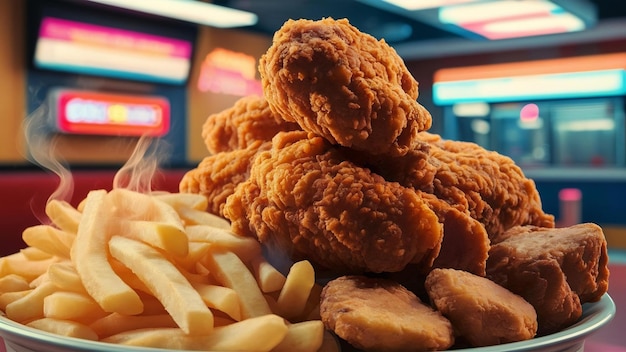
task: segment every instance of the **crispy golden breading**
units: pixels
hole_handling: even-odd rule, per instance
[[[432,121],[430,113],[416,101],[418,94],[418,84],[395,51],[383,40],[379,41],[370,35],[359,31],[345,19],[337,20],[327,18],[318,21],[304,20],[288,20],[274,35],[272,45],[260,60],[259,67],[265,96],[274,113],[289,121],[296,121],[303,130],[322,136],[332,143],[373,154],[403,155],[415,146],[417,133],[430,128]]]
[[[434,195],[419,191],[418,194],[424,199],[438,216],[443,226],[444,234],[440,252],[435,261],[433,266],[437,268],[449,268],[467,271],[480,276],[485,276],[486,263],[490,246],[490,242],[486,231],[480,222],[470,217],[468,213],[460,211],[446,202],[437,198]]]
[[[515,227],[505,233],[502,241],[492,246],[487,263],[487,274],[490,279],[523,297],[535,307],[538,317],[540,335],[555,332],[574,323],[582,314],[581,303],[598,301],[608,289],[608,257],[606,240],[601,228],[594,224],[587,223],[564,228],[543,228],[532,226]]]
[[[489,151],[474,143],[445,140],[435,134],[423,132],[418,135],[422,143],[427,143],[428,147],[423,146],[399,158],[381,158],[373,159],[372,169],[379,173],[389,181],[396,181],[405,186],[431,193],[460,211],[465,212],[484,225],[491,241],[495,241],[505,230],[518,225],[533,225],[545,227],[554,227],[554,217],[543,211],[540,197],[533,181],[525,176],[520,168],[510,158],[493,151]]]
[[[272,146],[270,141],[265,142],[259,140],[251,142],[245,149],[238,149],[227,152],[221,152],[204,158],[197,167],[187,172],[183,177],[179,185],[179,191],[182,193],[192,193],[204,195],[208,201],[208,206],[207,211],[216,215],[223,216],[223,208],[226,202],[227,197],[233,193],[237,185],[248,179],[250,166],[255,155],[260,151],[269,149]]]
[[[537,331],[537,315],[532,305],[519,296],[484,277],[478,276],[461,270],[449,269],[435,269],[430,272],[425,281],[426,290],[436,309],[451,321],[456,333],[464,338],[474,347],[479,347],[526,340],[534,337]]]
[[[338,270],[382,272],[402,270],[409,262],[420,262],[429,268],[438,253],[442,238],[442,230],[437,217],[427,204],[412,190],[401,186],[397,183],[385,181],[382,177],[345,159],[341,149],[330,144],[323,138],[299,131],[295,132],[281,132],[274,137],[271,150],[259,153],[253,163],[248,180],[237,187],[235,193],[227,199],[223,214],[232,221],[233,230],[239,234],[257,237],[263,243],[276,245],[295,257],[304,256],[320,265]]]
[[[266,100],[261,97],[251,95],[240,98],[232,107],[211,115],[204,122],[202,132],[202,137],[209,153],[214,154],[231,151],[239,149],[244,149],[253,142],[258,140],[265,141],[270,141],[275,134],[280,131],[287,131],[300,129],[298,125],[292,122],[287,122],[272,113]]]
[[[453,330],[449,321],[438,312],[422,302],[411,292],[396,282],[391,280],[361,276],[344,276],[329,282],[322,291],[320,307],[321,318],[326,327],[355,347],[368,351],[420,351],[443,350],[452,346],[454,342]]]

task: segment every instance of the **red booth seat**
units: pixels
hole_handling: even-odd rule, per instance
[[[58,187],[60,181],[58,176],[38,170],[31,171],[0,171],[0,255],[2,256],[16,252],[25,246],[21,238],[22,231],[27,227],[42,223],[46,219],[44,209],[47,200]],[[73,195],[70,201],[74,206],[84,199],[89,191],[95,189],[111,189],[116,170],[81,170],[72,172],[74,184]],[[168,170],[160,170],[152,181],[153,189],[176,192],[180,181],[186,170]]]

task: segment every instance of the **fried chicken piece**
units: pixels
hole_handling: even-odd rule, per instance
[[[438,217],[443,226],[443,240],[439,254],[435,260],[433,267],[438,268],[449,268],[463,270],[477,275],[486,276],[486,263],[490,246],[490,242],[486,231],[483,225],[476,220],[470,217],[466,212],[462,212],[444,201],[439,199],[435,196],[424,192],[418,191],[419,196],[426,201]]]
[[[182,193],[191,193],[204,195],[208,201],[208,206],[207,211],[216,215],[224,216],[223,210],[227,197],[233,193],[237,185],[248,179],[252,161],[258,152],[271,148],[271,142],[267,141],[256,140],[251,142],[243,149],[237,149],[227,152],[222,152],[205,157],[196,168],[189,171],[184,175],[179,184],[179,191]]]
[[[326,327],[355,347],[367,351],[420,351],[443,350],[452,346],[454,342],[453,330],[449,321],[438,312],[420,301],[418,297],[395,281],[378,278],[370,278],[363,276],[344,276],[329,282],[323,289],[320,304],[320,316]]]
[[[490,279],[523,297],[535,307],[538,317],[540,334],[546,334],[561,330],[578,320],[582,313],[581,303],[598,301],[608,289],[608,279],[609,275],[608,264],[607,243],[601,228],[595,224],[587,223],[564,228],[544,228],[533,226],[514,227],[503,235],[504,240],[492,246],[487,263],[487,274]]]
[[[214,154],[231,151],[238,149],[244,149],[253,142],[258,140],[265,141],[270,141],[273,136],[280,131],[285,131],[298,130],[299,126],[295,123],[286,121],[272,113],[266,100],[262,97],[251,95],[240,98],[232,107],[211,115],[206,119],[202,129],[202,137],[210,154]]]
[[[295,258],[304,257],[324,267],[336,270],[383,272],[399,271],[411,262],[419,262],[429,268],[438,253],[442,238],[442,230],[437,217],[425,202],[413,191],[393,182],[387,182],[380,176],[347,160],[341,149],[330,144],[324,138],[299,131],[278,133],[272,141],[272,149],[258,154],[251,167],[249,179],[238,186],[234,194],[228,198],[224,210],[225,217],[231,220],[233,231],[242,235],[255,236],[263,243],[276,246]]]
[[[540,196],[532,180],[525,177],[521,169],[509,157],[485,149],[474,143],[445,140],[435,134],[424,132],[418,134],[422,143],[427,143],[428,147],[421,147],[402,157],[372,159],[370,167],[388,180],[400,182],[402,185],[433,194],[459,210],[465,212],[484,225],[491,241],[496,243],[498,237],[509,228],[519,225],[534,225],[544,227],[554,227],[554,217],[543,212]]]
[[[288,20],[274,35],[272,45],[260,59],[259,67],[265,96],[273,112],[289,121],[297,122],[303,130],[322,136],[332,143],[373,154],[403,155],[415,146],[418,131],[430,129],[432,121],[430,113],[416,101],[418,94],[418,84],[395,51],[383,40],[379,41],[370,35],[359,31],[345,19],[336,20],[327,18],[318,21],[304,20]]]
[[[451,321],[456,333],[470,343],[474,347],[479,347],[526,340],[533,338],[536,334],[538,325],[536,312],[532,305],[519,296],[488,279],[465,271],[453,269],[435,269],[430,272],[425,281],[425,286],[428,294],[436,309]]]

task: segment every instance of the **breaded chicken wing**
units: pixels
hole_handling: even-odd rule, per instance
[[[427,204],[412,190],[393,182],[388,182],[378,175],[347,160],[341,149],[330,144],[323,138],[300,131],[278,133],[272,141],[272,149],[258,154],[251,167],[249,179],[238,186],[234,193],[227,200],[223,215],[232,221],[233,231],[242,235],[255,236],[263,243],[277,246],[293,257],[303,256],[322,266],[339,270],[382,272],[402,270],[409,262],[419,262],[428,268],[438,254],[442,238],[442,229],[437,217]]]
[[[288,20],[274,35],[272,45],[260,60],[259,68],[265,96],[273,112],[289,121],[296,121],[303,130],[322,136],[332,143],[373,154],[403,155],[415,146],[417,133],[430,128],[432,121],[430,113],[416,101],[418,94],[418,84],[395,51],[383,40],[377,40],[369,34],[362,33],[345,19],[337,20],[327,18],[318,21],[304,20]]]
[[[197,167],[187,172],[183,177],[179,185],[179,191],[182,193],[192,193],[204,195],[207,199],[209,204],[207,211],[216,215],[223,216],[223,208],[226,202],[227,197],[233,193],[237,185],[247,180],[249,175],[250,167],[253,159],[259,151],[268,150],[271,146],[271,142],[257,140],[252,142],[243,149],[236,149],[232,151],[222,152],[205,157]]]
[[[220,152],[226,152],[238,149],[243,149],[256,140],[269,141],[277,132],[295,130],[299,129],[298,125],[292,122],[287,122],[281,118],[274,115],[270,109],[266,100],[262,97],[251,95],[240,98],[232,107],[211,115],[204,122],[202,132],[202,137],[210,154],[216,154]]]
[[[418,134],[422,143],[426,143],[429,147],[421,147],[397,158],[373,158],[372,169],[387,179],[434,195],[462,212],[467,212],[471,217],[484,225],[491,241],[496,242],[498,237],[509,228],[519,225],[534,225],[544,227],[554,227],[554,217],[543,212],[540,196],[533,181],[525,176],[520,168],[509,157],[485,149],[474,143],[446,140],[435,134],[424,132]]]

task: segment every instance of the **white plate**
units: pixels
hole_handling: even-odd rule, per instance
[[[566,352],[583,351],[585,338],[611,321],[615,314],[616,308],[614,303],[609,295],[605,294],[599,302],[584,304],[583,309],[583,315],[577,323],[560,332],[526,341],[487,347],[456,350],[456,352],[499,352],[503,351],[512,352],[532,351],[551,352]],[[68,338],[34,329],[12,321],[0,315],[0,334],[4,339],[8,352],[66,352],[70,351],[83,352],[87,351],[100,352],[163,352],[163,349],[120,346],[116,345],[73,338]]]

